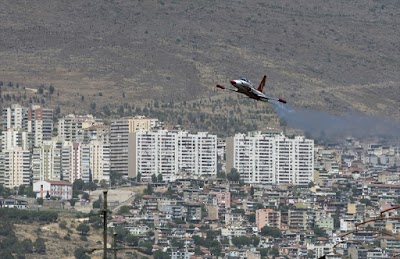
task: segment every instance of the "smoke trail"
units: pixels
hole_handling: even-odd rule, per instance
[[[380,137],[395,138],[400,137],[400,122],[381,117],[368,116],[357,112],[348,113],[342,116],[329,114],[325,112],[302,108],[298,108],[276,102],[274,102],[275,110],[281,119],[285,121],[289,127],[301,129],[312,137],[317,138],[328,139],[341,138],[349,136],[361,138],[374,137]]]

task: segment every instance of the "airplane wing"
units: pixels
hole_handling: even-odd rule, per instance
[[[258,95],[256,96],[260,98],[260,100],[265,101],[273,100],[284,103],[287,103],[284,99],[278,98],[273,97],[265,95],[265,94],[253,88],[252,87],[251,92],[256,95]]]
[[[236,92],[239,91],[235,88],[232,88],[228,86],[228,87],[223,86],[225,85],[217,84],[216,87],[224,90],[228,90]]]

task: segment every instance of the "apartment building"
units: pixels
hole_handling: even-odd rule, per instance
[[[27,131],[27,120],[28,108],[22,106],[18,104],[14,104],[9,107],[3,108],[2,111],[2,132],[6,131],[10,129],[18,129]]]
[[[92,141],[89,143],[90,155],[90,168],[92,180],[100,182],[102,180],[109,182],[110,178],[110,144],[105,144],[101,141]]]
[[[308,221],[308,217],[307,210],[305,209],[290,209],[288,212],[288,224],[289,228],[294,229],[307,229],[309,226]]]
[[[85,129],[87,129],[95,125],[99,124],[95,117],[92,115],[78,115],[70,114],[58,120],[58,137],[66,141],[83,141],[86,133]]]
[[[126,176],[128,176],[128,162],[129,158],[128,151],[128,139],[129,135],[134,133],[138,131],[149,131],[154,123],[154,119],[145,118],[141,117],[132,117],[128,118],[123,118],[113,121],[111,125],[110,136],[110,169],[112,172],[121,173]]]
[[[12,189],[21,185],[30,185],[30,162],[31,156],[29,150],[24,150],[20,147],[16,147],[8,150],[3,150],[2,154],[0,157],[0,180],[3,182],[0,182],[4,187]]]
[[[298,136],[291,138],[287,137],[282,134],[263,134],[259,131],[246,134],[236,134],[235,136],[227,138],[226,143],[226,169],[229,174],[232,168],[236,168],[240,174],[241,180],[247,183],[307,185],[313,179],[314,161],[314,144],[313,140]]]
[[[32,153],[32,176],[33,182],[46,180],[55,181],[62,179],[62,152],[63,142],[59,141],[44,141],[43,146],[33,148]]]
[[[20,129],[12,128],[2,132],[1,139],[1,150],[5,150],[14,148],[15,147],[20,147],[23,149],[27,150],[31,148],[32,146],[31,135],[32,134],[25,131],[23,131]]]
[[[33,146],[39,146],[46,140],[51,140],[53,129],[53,109],[46,109],[40,106],[34,105],[29,108],[23,107],[17,104],[14,104],[9,107],[2,109],[2,130],[5,131],[12,129],[19,130],[31,133],[32,141]]]
[[[34,105],[28,110],[28,132],[32,132],[33,142],[33,146],[39,146],[43,144],[43,141],[51,140],[53,131],[53,109],[46,109],[40,106]]]
[[[143,181],[150,181],[153,174],[157,175],[161,174],[165,180],[170,180],[180,173],[184,173],[199,177],[206,176],[215,176],[217,169],[217,136],[202,132],[193,134],[183,131],[175,131],[159,130],[157,131],[139,131],[129,137],[129,152],[130,156],[129,163],[129,177],[136,177],[140,172]]]
[[[64,142],[61,151],[61,174],[63,180],[68,181],[72,183],[77,179],[81,179],[86,182],[90,181],[92,176],[90,170],[90,148],[88,144],[73,142]]]
[[[110,143],[110,126],[106,125],[94,125],[84,129],[85,133],[84,140],[85,142],[96,141],[100,141],[101,143],[109,145]]]
[[[256,210],[256,225],[259,232],[264,226],[267,226],[281,229],[281,215],[280,211],[275,211],[274,209],[268,208],[264,208],[266,209],[260,209]]]

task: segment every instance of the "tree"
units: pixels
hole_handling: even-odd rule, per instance
[[[89,216],[89,222],[90,222],[92,227],[96,229],[99,229],[103,227],[103,219],[97,214]]]
[[[230,173],[227,174],[227,178],[229,181],[238,182],[240,181],[240,175],[236,168],[232,168],[230,172]]]
[[[90,256],[86,255],[86,250],[81,246],[80,246],[75,250],[74,255],[76,259],[90,259]]]
[[[279,256],[280,252],[279,254],[279,248],[277,246],[273,246],[271,250],[270,251],[270,255],[271,255],[275,257]]]
[[[153,244],[153,242],[149,241],[144,241],[139,244],[139,250],[140,250],[145,253],[148,254],[152,254]]]
[[[20,185],[18,188],[18,195],[24,195],[25,193],[26,186],[24,185]]]
[[[118,211],[118,214],[129,214],[130,212],[130,206],[128,206],[124,205],[126,206],[121,206]]]
[[[5,259],[13,259],[15,258],[12,254],[10,250],[6,249],[8,250],[4,249],[0,249],[0,258]]]
[[[74,207],[76,202],[76,199],[73,199],[69,200],[71,206]]]
[[[372,206],[372,204],[371,200],[367,199],[360,199],[360,203],[362,203],[366,205],[367,206]]]
[[[59,223],[59,227],[62,229],[66,229],[67,227],[67,222],[64,220]]]
[[[244,246],[248,246],[252,243],[250,239],[248,237],[244,236],[240,236],[238,237],[234,236],[233,235],[232,240],[233,245],[239,248],[242,248]]]
[[[314,234],[318,237],[327,237],[327,235],[326,231],[321,228],[320,228],[316,226],[316,227],[313,228],[313,230]]]
[[[45,254],[46,252],[46,247],[45,240],[41,238],[37,238],[33,245],[35,249],[36,253],[41,254]]]
[[[73,190],[82,191],[83,191],[85,186],[85,182],[81,179],[76,179],[73,183]]]
[[[154,191],[152,186],[149,182],[147,186],[147,187],[143,192],[144,194],[149,195],[153,194]]]
[[[43,198],[37,198],[37,201],[39,205],[43,205],[43,201],[44,203]]]
[[[261,248],[257,250],[260,251],[260,254],[262,258],[264,258],[268,255],[269,249],[267,248]]]
[[[170,245],[173,247],[181,249],[185,246],[184,245],[183,241],[178,239],[179,238],[172,238]]]
[[[226,173],[223,171],[221,170],[217,172],[217,178],[226,179]]]
[[[28,187],[24,188],[24,195],[26,195],[28,197],[34,198],[36,197],[36,193],[34,192],[33,191],[33,186],[26,186]]]
[[[23,253],[26,254],[31,254],[33,251],[33,242],[29,239],[24,239],[21,243],[21,248]]]
[[[96,103],[91,103],[90,106],[90,112],[94,114],[96,114]]]
[[[76,227],[77,231],[79,231],[81,235],[85,235],[90,231],[90,227],[86,224],[84,223],[80,223],[82,224],[79,224],[77,228]]]
[[[195,250],[194,251],[195,255],[204,255],[204,254],[201,250],[199,246],[195,246]]]
[[[103,201],[99,200],[95,200],[97,201],[94,201],[92,205],[93,209],[100,209],[101,207],[101,202]]]
[[[154,174],[151,176],[152,182],[152,183],[156,183],[158,179],[157,178],[156,174]]]
[[[107,116],[110,116],[111,114],[111,110],[108,105],[104,105],[102,109],[103,109],[103,113]]]
[[[158,250],[156,251],[155,251],[153,256],[154,258],[155,259],[168,259],[172,257],[166,252],[161,251],[163,250]]]
[[[159,175],[158,173],[157,180],[160,184],[161,183],[163,182],[163,177],[161,173]]]
[[[84,184],[84,190],[88,190],[93,191],[97,189],[97,184],[92,181],[90,181]]]
[[[253,214],[249,214],[248,217],[248,221],[252,223],[255,223],[256,219],[256,217],[255,213],[251,213]]]
[[[85,192],[83,192],[81,196],[81,199],[85,200],[89,200],[90,198],[89,194]]]
[[[49,93],[50,95],[54,93],[55,89],[53,85],[50,85],[49,88]]]
[[[140,172],[137,174],[136,180],[137,182],[141,182],[141,176],[142,176]]]
[[[279,228],[272,227],[266,226],[264,226],[261,230],[261,235],[264,236],[271,236],[276,238],[280,238],[282,235],[282,233]]]
[[[129,230],[121,226],[116,226],[114,229],[116,236],[117,240],[121,242],[126,239],[126,238],[129,234],[130,233]]]
[[[122,173],[114,172],[116,171],[111,171],[110,176],[111,185],[122,184],[124,181]]]
[[[129,234],[128,234],[125,239],[125,240],[127,244],[127,245],[132,246],[137,246],[139,241],[139,238],[136,236]]]
[[[0,196],[7,197],[11,195],[11,191],[10,189],[5,187],[1,184],[0,185]]]
[[[57,106],[54,111],[55,116],[56,115],[59,115],[61,113],[61,109],[60,106]]]
[[[255,194],[254,188],[255,187],[251,186],[250,191],[250,195],[253,199],[254,197],[254,192]]]

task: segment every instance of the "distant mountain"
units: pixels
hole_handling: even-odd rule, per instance
[[[400,35],[397,28],[400,23],[400,2],[387,0],[375,1],[353,0],[321,1],[315,0],[245,1],[199,0],[193,1],[163,0],[99,0],[41,1],[37,0],[23,1],[3,0],[0,9],[0,80],[17,82],[31,88],[39,84],[52,85],[60,92],[59,104],[67,108],[74,107],[75,111],[88,111],[90,103],[104,104],[141,103],[147,100],[178,101],[197,99],[223,93],[214,89],[214,85],[244,75],[256,83],[264,74],[268,75],[266,91],[284,98],[294,105],[337,113],[351,110],[400,118]],[[84,100],[75,96],[84,96]]]

